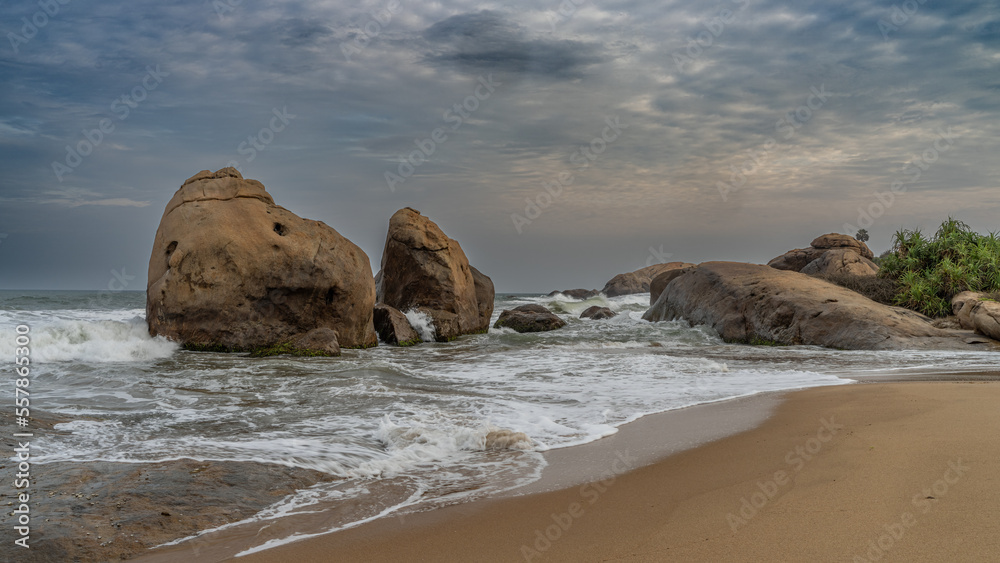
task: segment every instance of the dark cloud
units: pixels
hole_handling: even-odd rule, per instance
[[[378,262],[389,215],[408,204],[436,219],[503,291],[602,285],[612,274],[645,265],[651,246],[682,260],[741,259],[764,261],[823,232],[840,230],[936,141],[939,130],[954,131],[954,149],[941,155],[869,230],[877,250],[897,227],[930,227],[951,213],[981,230],[997,230],[1000,135],[998,1],[927,2],[883,35],[879,21],[891,21],[894,2],[739,0],[705,3],[638,0],[580,4],[576,12],[558,15],[568,4],[521,1],[494,8],[469,0],[401,4],[387,16],[385,0],[260,3],[246,0],[219,14],[211,2],[108,1],[97,4],[68,4],[15,53],[8,40],[0,49],[0,231],[0,286],[104,286],[111,269],[145,272],[152,237],[162,208],[183,180],[202,169],[218,169],[235,160],[247,176],[263,182],[282,206],[336,227]],[[518,235],[511,218],[565,170],[574,182]],[[116,128],[61,182],[51,169],[106,117]],[[448,137],[393,193],[384,178],[439,127]],[[717,187],[771,139],[778,140],[741,188],[723,201]],[[296,117],[250,158],[245,144],[268,126],[275,110],[285,110]],[[600,137],[613,116],[627,127],[594,158],[580,167],[579,151]],[[38,6],[10,4],[0,29],[15,32]],[[169,76],[153,91],[138,91],[148,67],[159,65]],[[145,97],[121,120],[111,104],[135,91]],[[489,97],[471,99],[486,74],[499,83]],[[783,137],[777,123],[798,111],[793,136]],[[821,104],[803,111],[815,87],[830,93]],[[725,8],[733,17],[721,27],[716,20]]]
[[[569,78],[581,76],[588,67],[610,60],[613,56],[597,42],[530,38],[526,29],[496,12],[484,10],[474,13],[456,15],[431,26],[422,34],[431,46],[432,52],[426,59],[433,63],[451,65],[471,69],[475,72],[488,71],[531,74],[544,77]]]

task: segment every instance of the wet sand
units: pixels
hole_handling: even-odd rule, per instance
[[[654,461],[626,441],[602,440],[581,459],[583,450],[558,463],[577,463],[579,471],[534,487],[545,492],[480,501],[397,518],[384,518],[344,531],[306,539],[235,559],[240,562],[415,561],[984,561],[1000,561],[1000,381],[862,383],[789,392],[760,425]],[[667,423],[658,428],[666,444],[681,433]],[[653,423],[647,420],[641,441],[657,438]],[[595,471],[604,481],[566,486],[570,482],[593,479]]]

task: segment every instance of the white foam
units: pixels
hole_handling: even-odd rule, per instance
[[[436,331],[432,319],[427,313],[414,309],[404,312],[404,313],[411,325],[424,342],[432,342],[436,340]]]
[[[60,319],[41,324],[35,322],[29,335],[30,339],[31,357],[41,363],[52,362],[119,362],[146,361],[169,357],[179,348],[178,344],[159,337],[150,336],[144,319],[134,317],[128,320],[82,320]],[[14,339],[5,339],[0,345],[0,355],[13,356]]]

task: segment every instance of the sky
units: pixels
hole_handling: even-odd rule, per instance
[[[185,180],[200,171],[236,166],[245,177],[262,181],[278,204],[306,218],[323,221],[363,248],[377,271],[390,215],[408,205],[436,221],[503,293],[601,287],[613,275],[660,262],[726,260],[765,262],[822,234],[867,228],[876,253],[886,250],[896,229],[934,229],[950,215],[983,232],[1000,229],[1000,3],[928,0],[724,1],[550,0],[499,3],[452,0],[299,1],[215,0],[189,2],[44,0],[0,2],[0,289],[144,289],[154,234],[166,203]]]

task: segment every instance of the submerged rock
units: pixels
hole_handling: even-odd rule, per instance
[[[405,315],[393,307],[380,303],[375,306],[374,313],[374,322],[376,330],[381,340],[389,344],[401,346],[409,346],[422,342],[421,337],[414,329]]]
[[[494,289],[490,279],[471,267],[465,254],[458,242],[446,236],[438,225],[412,208],[405,208],[396,212],[390,220],[381,266],[378,301],[402,311],[417,309],[432,317],[437,341],[447,341],[464,334],[480,333],[488,330],[493,309]]]
[[[810,276],[759,265],[728,262],[711,262],[702,264],[679,276],[668,284],[657,301],[642,317],[650,322],[683,318],[691,323],[711,326],[728,342],[817,345],[842,349],[881,350],[924,348],[974,349],[963,338],[969,335],[935,328],[927,317],[906,309],[879,304],[855,292]]]
[[[184,182],[167,205],[155,236],[148,272],[146,316],[150,334],[177,340],[189,348],[225,351],[242,351],[287,344],[319,327],[334,330],[340,347],[368,347],[378,343],[371,318],[376,294],[369,261],[363,250],[322,222],[304,219],[277,205],[262,184],[254,180],[246,180],[232,167],[215,172],[203,171]]]
[[[582,312],[580,316],[581,319],[586,318],[597,320],[607,319],[616,316],[616,313],[607,307],[597,306],[591,306]]]
[[[666,271],[685,267],[694,266],[694,264],[679,262],[671,262],[669,263],[657,264],[631,272],[617,275],[606,283],[601,292],[610,297],[649,292],[652,279],[659,274]]]
[[[549,293],[548,296],[551,297],[560,294],[570,298],[584,300],[599,295],[600,291],[596,290],[580,289],[571,289],[567,290],[556,290]]]
[[[564,327],[567,323],[541,305],[528,304],[520,306],[513,309],[503,311],[494,325],[495,329],[505,327],[520,333],[549,331]]]

